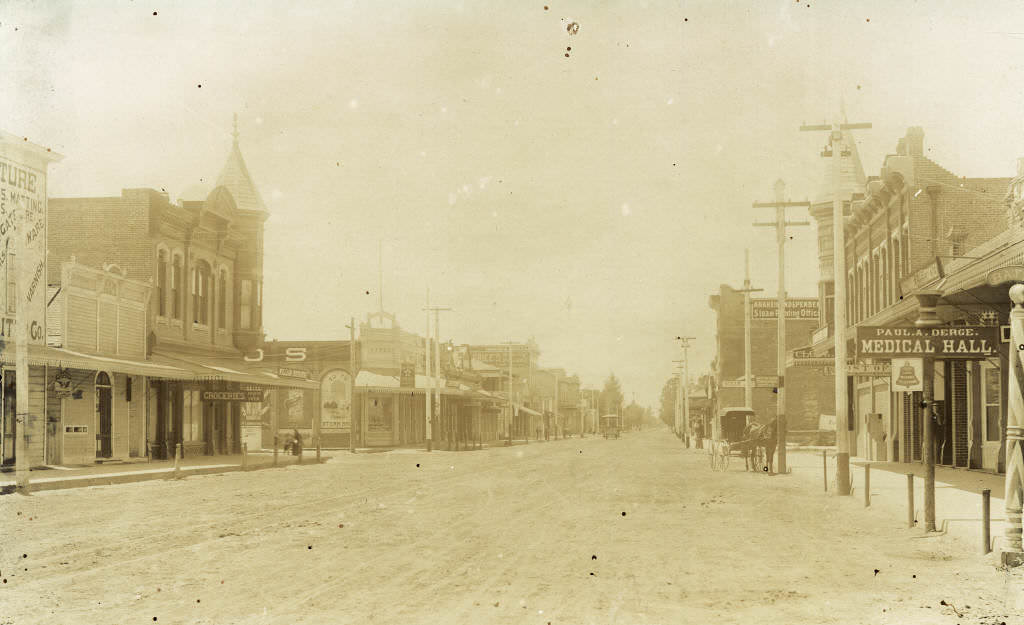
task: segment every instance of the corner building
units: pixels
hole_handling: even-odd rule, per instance
[[[170,201],[168,194],[151,189],[123,189],[119,197],[51,198],[49,202],[50,227],[48,267],[52,288],[60,289],[60,265],[74,259],[76,263],[91,267],[117,266],[123,278],[153,285],[145,312],[145,353],[147,362],[186,373],[149,377],[145,388],[134,390],[145,394],[145,445],[138,453],[168,459],[180,443],[184,455],[227,454],[240,452],[243,421],[260,422],[267,407],[274,408],[276,388],[315,390],[314,382],[283,378],[273,371],[246,360],[263,342],[262,314],[263,226],[269,214],[242,158],[236,129],[231,152],[213,188],[200,199]],[[225,399],[224,390],[262,392],[263,402]],[[68,323],[73,325],[79,317],[70,303]]]

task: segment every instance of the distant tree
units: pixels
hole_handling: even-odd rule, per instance
[[[607,380],[605,381],[604,386],[599,396],[600,410],[602,415],[609,414],[619,414],[623,401],[623,395],[620,382],[612,372]]]
[[[660,417],[663,422],[673,428],[675,421],[676,401],[676,397],[678,385],[678,378],[672,375],[665,383],[661,391],[660,404]]]

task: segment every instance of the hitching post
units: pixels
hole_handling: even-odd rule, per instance
[[[827,450],[822,450],[823,466],[824,487],[824,491],[827,492],[828,490],[827,464]]]
[[[983,554],[987,554],[991,551],[990,520],[990,489],[983,489],[982,494],[982,512],[983,520],[982,524]]]
[[[870,507],[870,463],[865,463],[864,486],[865,491],[864,494],[864,507]]]
[[[914,512],[914,506],[915,502],[914,495],[914,473],[906,473],[907,481],[907,507],[908,513],[907,522],[908,528],[913,528],[915,523]]]

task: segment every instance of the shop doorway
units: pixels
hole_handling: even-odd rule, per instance
[[[2,374],[2,403],[3,407],[2,414],[3,427],[2,450],[2,465],[8,465],[14,464],[15,460],[16,438],[18,434],[16,424],[16,377],[14,369],[3,369]]]
[[[213,416],[212,423],[212,431],[211,440],[213,449],[211,453],[218,455],[228,453],[227,434],[227,406],[224,402],[208,403],[207,413],[212,412]]]
[[[112,458],[112,389],[109,376],[104,372],[99,372],[96,377],[95,387],[97,428],[96,441],[96,458]]]
[[[980,380],[982,440],[982,463],[984,468],[995,470],[998,466],[1001,432],[1002,399],[1001,395],[1002,381],[1000,368],[985,360],[980,366],[981,380]]]

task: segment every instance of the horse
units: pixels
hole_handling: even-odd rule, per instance
[[[757,426],[751,433],[751,438],[753,439],[752,450],[760,448],[765,450],[765,457],[767,461],[767,472],[771,474],[774,472],[773,462],[777,444],[778,422],[777,417],[767,424]]]
[[[756,443],[757,433],[761,426],[755,422],[751,422],[745,426],[741,436],[741,441],[731,446],[732,448],[740,451],[743,455],[745,462],[746,469],[750,471],[757,471],[754,460],[754,453],[756,449]]]

